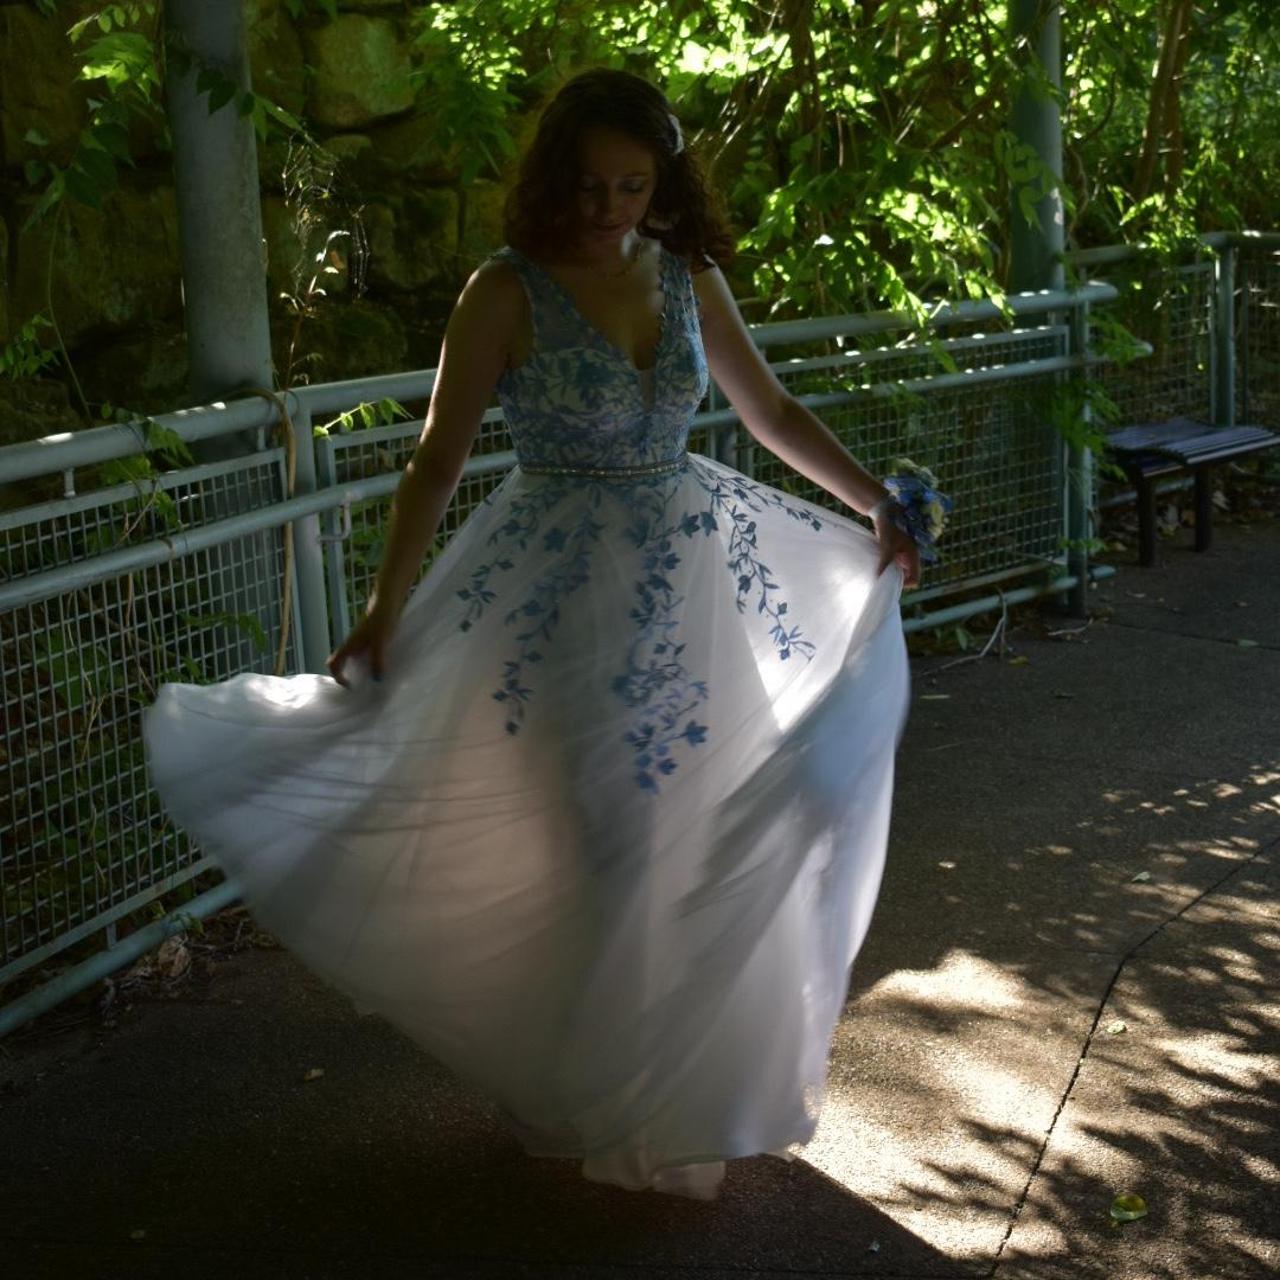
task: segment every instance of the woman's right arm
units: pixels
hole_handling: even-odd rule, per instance
[[[463,467],[523,319],[524,295],[514,271],[504,263],[490,261],[477,270],[466,284],[448,323],[423,433],[394,496],[385,547],[364,617],[328,659],[327,668],[336,681],[349,687],[342,670],[349,659],[367,652],[373,678],[382,678],[386,649],[421,562],[460,481]]]

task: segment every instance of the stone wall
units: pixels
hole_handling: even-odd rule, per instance
[[[265,247],[277,368],[283,370],[295,323],[280,295],[296,291],[309,259],[331,230],[356,229],[358,236],[332,241],[338,273],[325,279],[329,295],[302,328],[293,378],[315,381],[433,365],[449,308],[468,272],[500,239],[501,194],[497,182],[478,180],[463,188],[456,159],[441,151],[433,122],[416,107],[410,76],[414,59],[402,0],[357,0],[341,4],[335,21],[310,11],[296,21],[282,0],[244,0],[253,88],[305,120],[309,131],[338,162],[331,197],[313,203],[311,223],[300,228],[283,179],[291,148],[278,139],[259,146]],[[65,31],[75,19],[102,6],[89,0],[58,4],[56,17],[43,16],[33,4],[0,0],[0,345],[34,314],[52,309],[93,412],[104,402],[155,413],[187,402],[177,227],[171,160],[151,131],[140,125],[130,133],[133,167],[121,166],[122,184],[96,210],[68,199],[59,217],[22,229],[41,189],[23,170],[28,161],[67,162],[86,119],[87,84],[75,80],[78,65]],[[0,444],[64,428],[80,420],[57,367],[36,387],[0,383]],[[368,248],[350,262],[352,242]]]

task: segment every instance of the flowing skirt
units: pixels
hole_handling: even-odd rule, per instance
[[[505,1108],[530,1153],[578,1157],[590,1179],[711,1196],[729,1157],[784,1150],[811,1138],[822,1102],[829,1042],[880,884],[889,821],[894,755],[909,695],[896,566],[877,576],[877,542],[862,526],[692,454],[676,473],[627,481],[513,472],[472,515],[408,600],[390,648],[386,678],[343,689],[329,677],[242,675],[216,685],[165,684],[144,723],[151,777],[169,812],[237,882],[252,913],[304,962],[363,1008],[380,1013]]]

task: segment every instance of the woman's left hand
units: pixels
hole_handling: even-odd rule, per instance
[[[877,577],[892,563],[896,561],[903,574],[903,586],[909,589],[919,585],[920,573],[920,551],[914,540],[897,526],[884,510],[880,510],[873,515],[875,532],[879,546],[879,559]]]

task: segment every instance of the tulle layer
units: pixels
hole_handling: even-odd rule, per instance
[[[696,454],[674,475],[627,483],[513,473],[466,524],[404,608],[382,683],[361,679],[347,691],[325,676],[241,676],[214,686],[166,684],[144,722],[152,778],[170,813],[237,880],[254,915],[310,966],[365,1009],[378,1011],[503,1106],[530,1152],[581,1158],[586,1176],[624,1186],[713,1195],[727,1157],[784,1150],[811,1137],[823,1096],[828,1044],[879,887],[889,819],[893,757],[908,697],[896,568],[876,577],[876,542],[861,526],[751,482]]]

